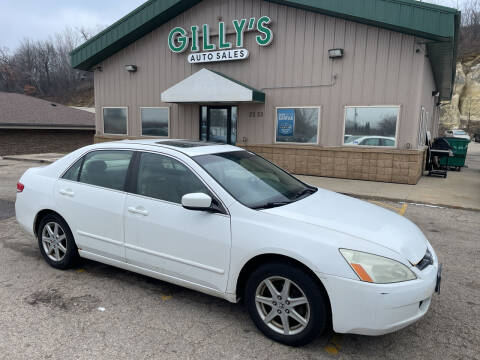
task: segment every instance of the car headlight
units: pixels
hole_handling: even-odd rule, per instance
[[[362,281],[381,284],[400,282],[416,279],[416,275],[405,265],[397,261],[381,256],[379,256],[363,252],[346,249],[339,249],[342,255],[357,275]]]

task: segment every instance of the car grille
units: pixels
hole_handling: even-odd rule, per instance
[[[425,256],[422,259],[416,266],[417,268],[421,270],[425,269],[428,265],[433,265],[433,257],[430,251],[427,249]]]

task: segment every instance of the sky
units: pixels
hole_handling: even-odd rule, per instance
[[[34,40],[43,40],[63,30],[67,27],[74,28],[98,29],[108,26],[142,4],[146,0],[19,0],[2,0],[2,8],[0,12],[0,47],[6,47],[12,51],[16,49],[22,40],[26,38]],[[453,7],[457,7],[457,0],[422,0],[425,1]],[[460,6],[467,0],[458,0]]]

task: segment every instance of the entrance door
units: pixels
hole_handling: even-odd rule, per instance
[[[238,110],[238,106],[201,106],[200,123],[200,140],[207,141],[232,144],[236,143],[237,128]]]

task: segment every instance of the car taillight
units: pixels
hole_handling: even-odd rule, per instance
[[[17,182],[17,193],[19,193],[23,191],[25,186],[21,182]]]

